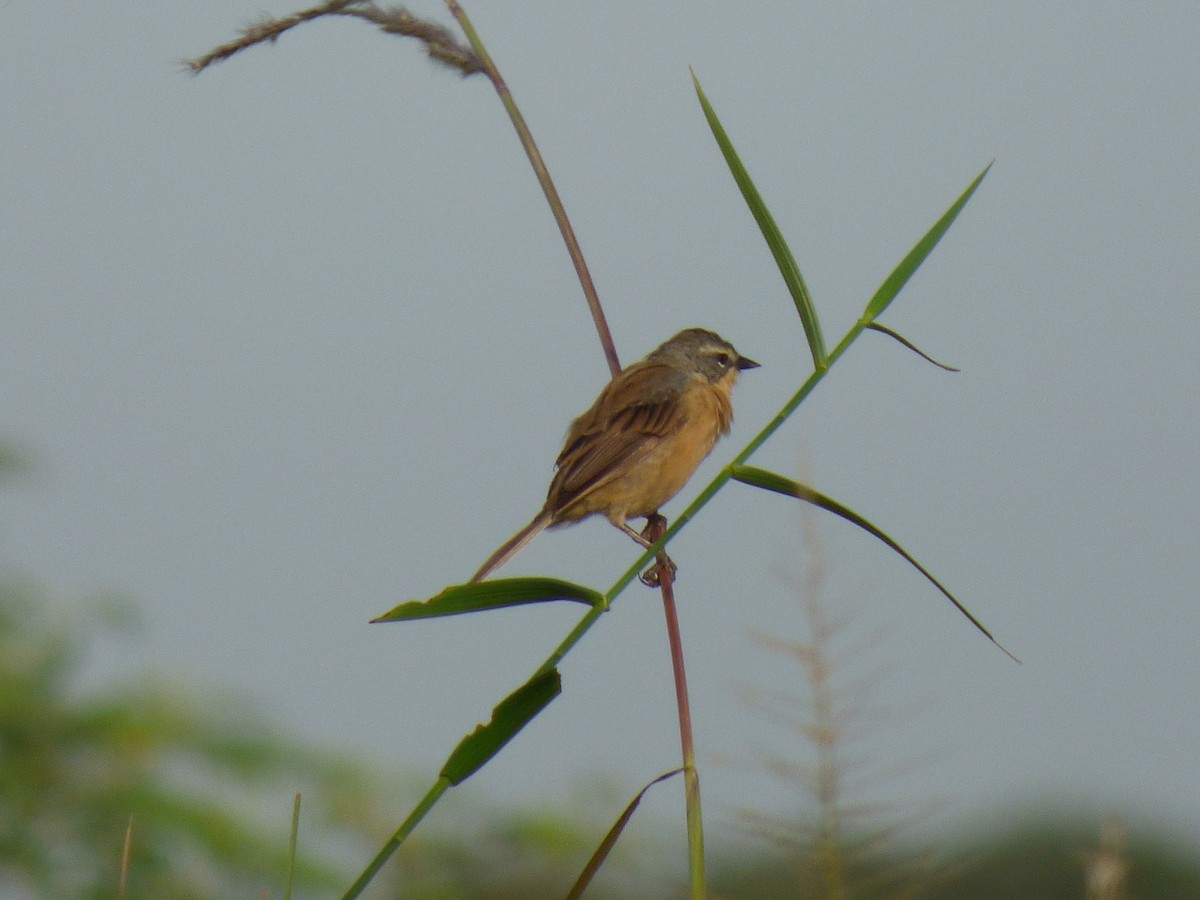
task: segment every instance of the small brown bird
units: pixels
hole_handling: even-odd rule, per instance
[[[543,508],[535,518],[492,554],[470,581],[479,582],[510,559],[543,529],[600,514],[643,546],[651,545],[627,523],[627,519],[651,515],[681,490],[721,436],[729,432],[732,420],[731,393],[740,371],[758,367],[759,363],[738,354],[732,345],[714,332],[692,327],[672,337],[642,360],[626,368],[603,389],[591,408],[571,424]]]

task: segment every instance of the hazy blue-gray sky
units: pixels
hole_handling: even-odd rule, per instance
[[[687,325],[713,327],[763,364],[738,387],[736,428],[670,515],[787,399],[812,365],[791,303],[704,124],[687,71],[694,67],[798,257],[832,345],[894,264],[989,160],[996,165],[966,211],[884,320],[964,372],[947,376],[882,337],[866,335],[754,462],[804,478],[876,521],[943,578],[1025,663],[1006,660],[896,556],[835,518],[819,517],[832,600],[857,598],[856,629],[888,632],[879,656],[893,661],[881,700],[908,713],[873,746],[883,756],[935,755],[896,790],[948,801],[944,819],[969,821],[1004,803],[1078,801],[1171,825],[1200,849],[1200,570],[1197,478],[1200,275],[1200,8],[1193,4],[686,4],[517,2],[469,8],[530,121],[575,222],[625,362]],[[372,615],[460,580],[539,507],[566,422],[589,403],[607,375],[571,269],[526,161],[489,84],[436,70],[414,46],[350,21],[309,26],[192,79],[177,64],[233,36],[264,4],[215,0],[202,4],[10,4],[0,5],[0,289],[0,434],[33,450],[39,471],[3,500],[3,563],[39,573],[66,599],[101,587],[134,594],[147,609],[144,639],[103,655],[101,674],[155,670],[244,693],[280,721],[326,743],[435,775],[447,750],[543,659],[580,614],[577,608],[542,608],[408,625],[368,626]],[[783,499],[733,485],[674,544],[708,819],[716,835],[741,806],[782,809],[790,799],[775,781],[713,760],[797,753],[795,738],[746,706],[742,690],[797,682],[800,673],[761,650],[750,634],[805,635],[790,579],[805,565],[798,509]],[[563,664],[564,695],[464,792],[563,799],[581,778],[602,770],[626,793],[678,760],[674,705],[658,597],[640,588],[629,593]],[[550,572],[604,587],[632,560],[633,549],[605,523],[542,536],[507,573]],[[674,816],[678,789],[651,798],[650,813]],[[448,18],[434,2],[414,10]]]

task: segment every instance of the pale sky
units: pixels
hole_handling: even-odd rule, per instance
[[[882,320],[963,373],[946,375],[878,335],[865,335],[753,462],[805,480],[874,520],[945,581],[1025,664],[1006,659],[896,556],[836,518],[818,515],[832,609],[854,608],[853,633],[888,635],[848,667],[889,666],[879,702],[899,719],[866,746],[883,759],[930,757],[889,791],[945,801],[936,824],[988,822],[1000,810],[1081,804],[1166,828],[1200,851],[1200,573],[1197,487],[1200,239],[1200,7],[1190,4],[798,4],[472,3],[467,7],[528,118],[573,218],[625,363],[687,325],[714,328],[761,364],[737,388],[735,430],[666,513],[675,514],[793,393],[812,365],[794,309],[703,121],[687,68],[693,67],[796,254],[833,346],[889,271],[986,164],[996,164],[958,222]],[[196,686],[232,689],[299,734],[433,780],[447,752],[539,664],[580,616],[578,606],[540,607],[412,624],[368,625],[373,615],[461,580],[539,508],[566,425],[602,387],[607,374],[570,265],[527,163],[491,86],[435,69],[416,46],[350,21],[310,25],[191,79],[179,67],[279,3],[0,5],[0,289],[0,436],[32,452],[37,470],[3,497],[0,563],[36,575],[67,604],[104,589],[136,597],[147,625],[136,641],[104,647],[91,669],[98,680],[159,672]],[[793,581],[806,565],[797,504],[733,484],[673,544],[710,842],[730,839],[737,808],[786,809],[792,790],[750,770],[763,754],[804,757],[795,737],[746,705],[745,690],[802,689],[799,671],[762,650],[751,634],[806,635]],[[678,761],[678,735],[658,596],[632,588],[563,663],[564,694],[460,793],[566,804],[575,785],[602,774],[625,796]],[[505,574],[554,574],[605,589],[636,556],[628,541],[601,521],[540,537]],[[684,831],[680,785],[661,789],[642,809]],[[604,829],[618,809],[587,810]],[[450,21],[438,3],[412,9]]]

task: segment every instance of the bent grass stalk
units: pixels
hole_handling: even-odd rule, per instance
[[[454,0],[446,0],[447,6],[458,22],[473,49],[480,59],[512,122],[552,212],[576,271],[608,365],[613,378],[621,372],[617,351],[591,275],[565,208],[531,132],[507,85],[474,27],[459,3]]]

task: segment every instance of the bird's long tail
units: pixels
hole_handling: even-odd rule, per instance
[[[529,543],[534,537],[550,525],[552,520],[552,514],[546,510],[542,510],[531,522],[498,548],[471,578],[469,583],[475,583],[481,581],[494,571],[507,562]]]

